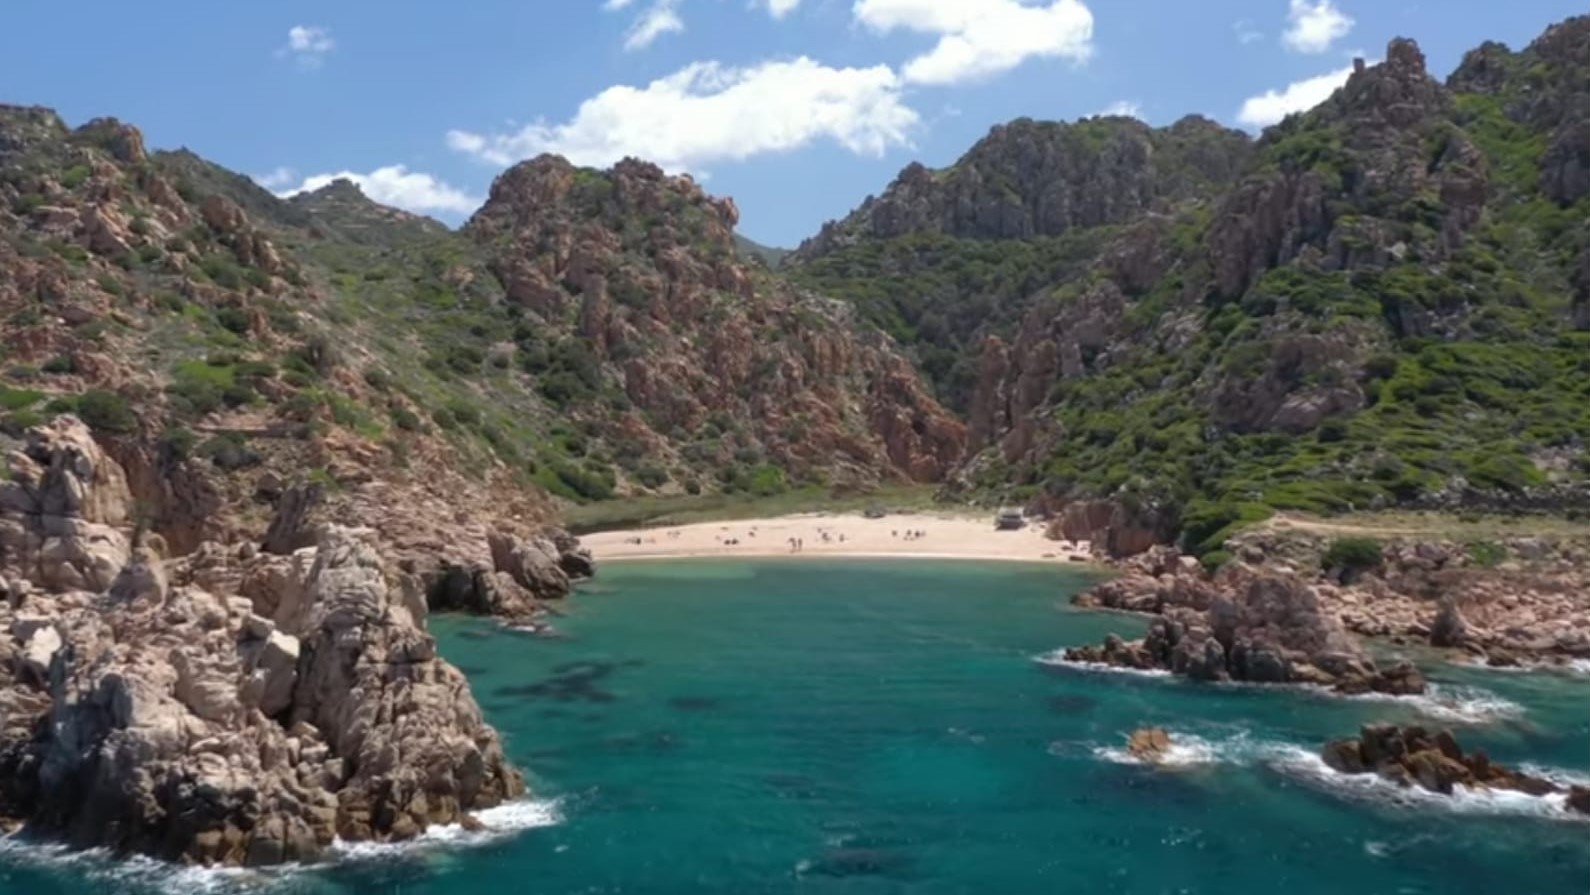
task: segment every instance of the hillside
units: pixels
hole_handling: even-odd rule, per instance
[[[48,109],[2,106],[0,116],[0,426],[8,450],[27,428],[61,411],[78,412],[128,473],[142,521],[179,553],[208,541],[258,536],[284,492],[297,482],[321,487],[331,517],[376,528],[397,545],[432,554],[464,542],[481,551],[491,527],[533,528],[555,520],[564,504],[638,493],[775,492],[799,484],[870,486],[882,481],[940,481],[962,454],[965,429],[927,396],[913,368],[844,305],[787,286],[734,254],[735,207],[649,165],[628,161],[608,173],[576,169],[557,159],[536,159],[504,172],[476,217],[461,231],[371,202],[346,181],[285,201],[187,151],[148,152],[137,129],[105,118],[72,130]]]
[[[1590,147],[1586,63],[1590,56],[1590,17],[1557,25],[1521,53],[1491,43],[1473,52],[1445,85],[1431,77],[1414,42],[1395,40],[1382,64],[1361,69],[1326,104],[1268,130],[1255,144],[1201,125],[1196,140],[1169,141],[1168,133],[1107,118],[1060,126],[1018,122],[993,134],[947,172],[909,167],[885,193],[804,245],[792,259],[795,278],[848,298],[903,340],[949,403],[966,411],[975,456],[959,478],[971,491],[1067,509],[1063,528],[1125,549],[1178,534],[1199,553],[1216,549],[1234,524],[1282,510],[1328,512],[1398,506],[1562,512],[1585,503],[1590,465],[1590,310]],[[1142,151],[1076,151],[1090,134],[1096,146],[1135,145]]]

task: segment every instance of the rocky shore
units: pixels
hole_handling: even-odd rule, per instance
[[[1446,730],[1432,733],[1418,726],[1403,727],[1387,724],[1372,724],[1363,726],[1358,737],[1330,741],[1324,748],[1321,757],[1329,767],[1343,774],[1374,774],[1405,787],[1417,786],[1430,792],[1452,795],[1459,786],[1471,789],[1509,790],[1536,796],[1562,795],[1569,810],[1590,816],[1590,787],[1564,786],[1544,778],[1509,769],[1492,762],[1483,750],[1465,753],[1452,733]]]
[[[1075,597],[1075,605],[1165,616],[1178,610],[1207,611],[1217,600],[1238,600],[1255,574],[1290,581],[1289,590],[1309,593],[1307,601],[1330,626],[1358,635],[1458,651],[1473,660],[1499,666],[1562,663],[1590,658],[1590,546],[1571,539],[1515,538],[1480,545],[1428,540],[1392,539],[1380,547],[1377,559],[1363,567],[1333,566],[1328,560],[1329,538],[1301,532],[1252,532],[1228,542],[1233,561],[1215,573],[1170,547],[1158,547],[1118,564],[1122,575]]]
[[[188,556],[166,559],[164,540],[135,524],[126,475],[73,416],[30,430],[24,448],[9,456],[10,480],[0,484],[0,821],[73,844],[199,864],[263,865],[317,859],[335,839],[390,841],[412,838],[433,824],[474,824],[472,813],[520,796],[526,790],[458,670],[440,657],[425,624],[431,606],[528,615],[537,600],[566,594],[569,575],[590,573],[576,544],[493,537],[494,567],[423,577],[388,561],[375,531],[312,520],[313,498],[283,501],[264,546],[203,544]]]
[[[1197,680],[1325,686],[1344,693],[1378,692],[1396,695],[1422,694],[1426,683],[1415,667],[1405,662],[1388,669],[1379,668],[1324,604],[1317,590],[1295,575],[1232,564],[1206,579],[1177,562],[1178,573],[1167,573],[1148,590],[1141,579],[1128,576],[1104,584],[1078,597],[1078,604],[1157,614],[1144,640],[1128,642],[1112,634],[1102,645],[1071,648],[1063,654],[1066,661],[1145,670],[1165,670]]]

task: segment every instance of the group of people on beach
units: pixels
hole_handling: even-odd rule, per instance
[[[908,541],[915,540],[919,540],[925,538],[928,533],[924,530],[907,530],[904,534],[904,539]],[[899,530],[891,530],[891,537],[900,537]]]

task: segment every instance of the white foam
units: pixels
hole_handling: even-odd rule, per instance
[[[1535,796],[1512,790],[1471,789],[1460,786],[1449,796],[1415,787],[1404,787],[1371,773],[1351,775],[1334,771],[1317,753],[1293,744],[1253,739],[1244,732],[1218,741],[1175,730],[1168,731],[1172,745],[1161,760],[1150,763],[1133,755],[1123,747],[1095,747],[1091,752],[1100,759],[1120,764],[1147,765],[1181,768],[1220,764],[1248,765],[1263,764],[1319,788],[1350,797],[1424,809],[1443,808],[1460,814],[1543,817],[1552,819],[1590,822],[1590,817],[1566,809],[1566,794]],[[1524,765],[1521,770],[1563,786],[1590,783],[1590,777],[1561,769]]]
[[[1511,790],[1456,787],[1452,795],[1445,795],[1414,786],[1405,787],[1374,774],[1343,774],[1329,767],[1320,756],[1301,747],[1289,746],[1279,750],[1270,764],[1280,771],[1322,789],[1347,797],[1418,809],[1442,808],[1459,814],[1497,816],[1528,816],[1567,821],[1588,822],[1590,817],[1566,809],[1566,795],[1561,793],[1537,796]]]
[[[1590,675],[1590,659],[1575,659],[1565,663],[1564,667],[1575,674],[1586,675]]]
[[[1089,672],[1108,673],[1157,678],[1167,678],[1173,676],[1172,672],[1164,669],[1139,669],[1117,666],[1103,663],[1069,660],[1064,657],[1065,649],[1034,657],[1035,662],[1055,667],[1063,667]]]
[[[1156,759],[1147,760],[1131,753],[1126,747],[1097,747],[1092,750],[1094,755],[1102,759],[1120,764],[1159,766],[1184,768],[1218,763],[1226,758],[1221,745],[1194,735],[1179,733],[1171,733],[1171,746]]]
[[[347,842],[340,839],[333,843],[331,852],[334,857],[352,861],[383,859],[395,855],[430,850],[438,846],[457,847],[474,847],[490,843],[524,830],[555,825],[562,820],[557,801],[520,800],[477,812],[473,815],[483,826],[478,830],[467,830],[460,824],[430,826],[421,836],[402,842]]]
[[[118,857],[107,849],[75,850],[63,844],[33,841],[14,835],[0,836],[0,858],[9,864],[40,870],[67,870],[88,884],[85,888],[92,891],[108,888],[118,891],[194,893],[198,895],[219,895],[258,887],[258,883],[283,878],[301,868],[290,866],[263,871],[240,868],[205,868],[174,865],[141,856]]]
[[[187,867],[140,856],[117,857],[108,849],[74,850],[63,844],[28,840],[16,835],[0,836],[0,860],[15,865],[43,869],[66,869],[90,884],[87,889],[112,888],[118,891],[159,893],[174,892],[197,895],[226,895],[263,892],[323,865],[287,864],[265,868],[213,867]],[[555,825],[562,820],[556,801],[523,800],[474,813],[484,828],[468,832],[459,824],[432,827],[415,839],[399,843],[353,843],[336,840],[327,854],[329,861],[389,860],[395,856],[417,854],[438,848],[477,847],[527,829]]]
[[[1525,713],[1523,706],[1480,688],[1431,683],[1424,694],[1408,696],[1377,693],[1344,695],[1322,690],[1318,692],[1334,697],[1360,701],[1370,701],[1405,706],[1426,717],[1451,723],[1466,724],[1480,724],[1523,717]]]

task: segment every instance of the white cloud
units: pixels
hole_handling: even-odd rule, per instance
[[[985,78],[1014,68],[1031,57],[1059,57],[1082,63],[1092,55],[1093,15],[1080,0],[1053,0],[1043,5],[1033,5],[1027,0],[856,0],[852,11],[857,21],[880,33],[907,30],[936,35],[940,38],[933,49],[908,61],[901,72],[906,82],[941,85]]]
[[[1251,21],[1244,19],[1233,24],[1233,30],[1239,43],[1243,45],[1247,45],[1263,40],[1265,36],[1263,32],[1257,29]]]
[[[1108,117],[1112,116],[1127,117],[1143,120],[1141,104],[1135,101],[1119,100],[1111,104],[1096,114]]]
[[[633,0],[604,0],[603,9],[609,11],[614,11],[626,8],[632,4]]]
[[[289,29],[287,44],[277,51],[277,57],[291,57],[306,67],[315,67],[321,64],[323,58],[335,48],[336,44],[328,29],[316,26],[296,25]]]
[[[677,11],[679,0],[655,0],[652,5],[635,20],[626,34],[624,45],[625,50],[632,51],[647,47],[664,34],[683,32],[686,26]],[[630,0],[623,0],[623,5],[627,5]]]
[[[1289,49],[1299,53],[1318,54],[1326,52],[1336,40],[1346,36],[1355,25],[1355,21],[1337,8],[1332,0],[1318,0],[1314,3],[1307,0],[1290,0],[1288,19],[1289,25],[1282,37],[1282,43]]]
[[[643,87],[616,85],[585,101],[569,121],[556,125],[540,120],[512,133],[487,135],[455,130],[448,134],[448,146],[499,166],[544,153],[559,153],[578,165],[607,166],[627,156],[643,157],[673,171],[688,170],[698,174],[706,165],[799,148],[821,140],[830,140],[854,153],[877,156],[894,146],[910,146],[910,134],[921,122],[917,112],[902,102],[900,79],[887,67],[834,69],[804,57],[788,61],[766,62],[747,68],[729,68],[714,62],[697,62]]]
[[[1264,127],[1279,122],[1290,114],[1309,110],[1328,99],[1336,89],[1343,85],[1353,73],[1353,65],[1312,78],[1291,83],[1282,90],[1270,90],[1260,95],[1251,97],[1244,102],[1237,116],[1240,123],[1255,127]]]
[[[443,212],[468,215],[484,202],[425,173],[409,171],[403,164],[380,167],[366,174],[347,171],[316,175],[305,178],[297,187],[276,192],[282,198],[320,189],[339,179],[351,180],[370,200],[417,213]],[[284,172],[290,174],[290,169],[280,168],[265,179],[256,178],[264,187],[273,188],[267,179]]]
[[[250,178],[266,190],[278,190],[294,182],[298,178],[295,169],[283,166],[279,166],[267,174],[254,176]]]
[[[764,0],[771,15],[776,19],[782,19],[797,8],[802,0]]]

